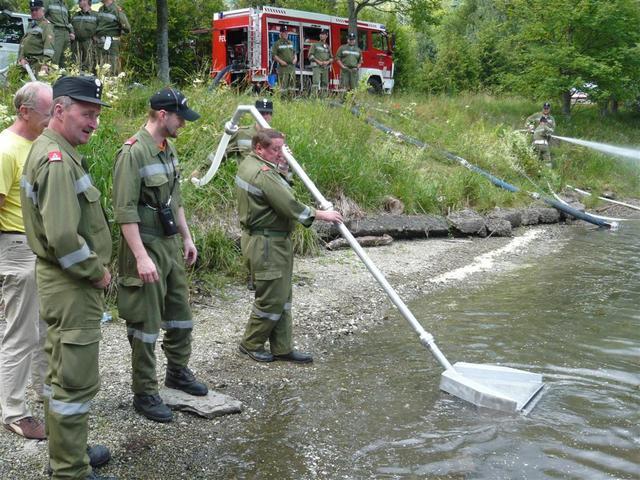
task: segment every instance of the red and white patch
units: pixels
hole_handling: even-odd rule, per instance
[[[130,137],[125,143],[125,145],[132,145],[136,143],[138,141],[137,138],[133,137]]]
[[[269,166],[265,165],[261,167],[261,170],[264,171],[269,171],[271,168]]]
[[[48,153],[48,161],[51,162],[61,162],[62,160],[62,153],[59,151],[52,151]]]

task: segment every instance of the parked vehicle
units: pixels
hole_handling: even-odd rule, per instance
[[[289,38],[297,52],[298,62],[296,76],[300,90],[310,90],[312,74],[308,53],[311,45],[318,41],[321,30],[329,30],[328,40],[333,55],[346,40],[348,29],[348,19],[322,14],[282,8],[264,6],[259,8],[247,8],[218,13],[214,15],[212,26],[212,61],[211,76],[218,81],[225,81],[230,84],[241,82],[261,88],[273,87],[275,78],[275,67],[271,55],[271,46],[278,38],[280,26],[286,26],[289,32]],[[391,94],[394,84],[393,39],[389,36],[383,24],[359,21],[357,25],[358,31],[358,45],[363,53],[363,61],[360,70],[360,78],[367,78],[371,89]],[[340,68],[335,61],[330,71],[329,88],[333,90],[339,87]]]
[[[3,10],[0,13],[0,83],[4,83],[9,66],[16,63],[19,50],[20,43],[28,27],[30,15]]]

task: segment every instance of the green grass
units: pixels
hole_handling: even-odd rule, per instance
[[[274,100],[275,112],[273,127],[283,131],[296,158],[324,195],[331,201],[344,194],[369,213],[381,210],[385,196],[394,195],[405,204],[407,213],[446,214],[453,210],[469,207],[481,211],[527,204],[530,200],[526,193],[514,194],[497,188],[485,179],[443,156],[441,150],[453,152],[526,191],[551,184],[558,191],[567,183],[595,191],[613,190],[620,196],[638,196],[638,165],[568,144],[553,147],[552,154],[560,165],[554,171],[541,167],[529,145],[531,139],[515,131],[523,127],[524,119],[541,106],[517,97],[494,97],[486,95],[462,95],[457,97],[408,95],[374,96],[359,92],[353,100],[364,107],[364,113],[395,129],[424,141],[433,148],[419,149],[375,129],[343,108],[333,108],[318,100]],[[187,123],[176,142],[183,173],[183,199],[201,257],[193,276],[209,285],[218,285],[220,276],[244,277],[238,246],[229,231],[238,231],[235,209],[235,161],[224,162],[212,182],[202,188],[196,188],[187,180],[192,171],[207,172],[209,154],[215,151],[226,123],[238,104],[254,104],[256,97],[232,92],[223,88],[209,92],[204,86],[184,89],[191,106],[203,116],[198,122]],[[81,147],[89,162],[94,180],[104,194],[105,206],[110,214],[111,174],[116,153],[124,141],[143,125],[147,110],[147,100],[157,87],[119,88],[111,109],[104,109],[100,127],[88,145]],[[556,113],[557,134],[621,145],[640,145],[640,117],[628,113],[602,118],[595,107],[579,106],[568,119]],[[294,236],[297,252],[317,254],[319,243],[312,231],[298,228]],[[293,187],[301,201],[311,204],[313,199],[298,180]],[[0,95],[2,103],[8,104],[11,97],[5,89]]]

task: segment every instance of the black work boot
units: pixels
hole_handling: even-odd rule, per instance
[[[167,366],[165,381],[165,387],[176,389],[195,396],[205,396],[208,392],[208,388],[204,383],[197,381],[194,375],[189,368],[183,367]]]
[[[281,355],[274,355],[274,359],[280,361],[287,361],[295,363],[309,363],[313,362],[313,358],[310,354],[299,352],[295,350],[287,354]]]
[[[89,463],[92,468],[98,468],[103,466],[111,460],[111,455],[109,450],[106,446],[100,445],[95,445],[90,447],[88,445],[86,450],[89,457]],[[52,477],[53,471],[49,462],[46,473]]]
[[[270,353],[264,350],[256,350],[254,351],[246,349],[241,343],[239,346],[239,351],[244,354],[248,356],[255,361],[260,362],[274,362],[274,356]]]
[[[85,480],[117,480],[117,477],[113,476],[104,476],[98,475],[94,472],[91,472],[86,478],[85,476]]]
[[[134,409],[147,418],[154,421],[164,423],[171,422],[173,418],[171,409],[166,405],[158,394],[148,395],[150,394],[135,394],[133,400]]]

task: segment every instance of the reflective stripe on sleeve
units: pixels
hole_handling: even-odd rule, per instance
[[[48,10],[59,11],[68,12],[67,8],[61,5],[49,5],[48,8]]]
[[[281,319],[282,314],[276,314],[272,313],[264,312],[258,309],[254,306],[252,309],[253,313],[260,318],[262,318],[273,321],[277,321]]]
[[[161,323],[161,328],[165,330],[174,329],[193,329],[193,320],[184,321],[172,320]]]
[[[170,168],[166,165],[162,163],[155,163],[143,167],[139,169],[139,174],[142,178],[158,174],[169,174],[173,173],[173,168]]]
[[[129,327],[127,331],[128,335],[133,337],[144,343],[152,344],[156,342],[160,334],[154,334],[146,333],[136,329]]]
[[[305,208],[302,213],[298,216],[298,221],[302,223],[309,219],[311,216],[311,210],[309,207],[305,207]]]
[[[101,16],[109,20],[116,21],[117,19],[117,17],[111,13],[99,12],[97,15]]]
[[[20,181],[21,186],[25,191],[26,196],[31,199],[33,203],[37,206],[38,205],[37,192],[34,192],[33,185],[32,185],[27,181],[26,176],[22,176],[21,179],[21,183]]]
[[[27,32],[30,33],[34,33],[32,32],[39,33],[43,33],[43,29],[40,27],[33,27]]]
[[[237,141],[238,146],[243,148],[250,149],[252,148],[252,140],[245,139],[241,139]]]
[[[73,252],[57,259],[63,269],[67,269],[74,265],[83,261],[89,258],[91,254],[89,247],[85,243],[81,248]]]
[[[43,386],[42,392],[42,396],[46,398],[51,398],[52,394],[52,390],[51,385],[45,384]]]
[[[90,177],[87,173],[75,182],[75,190],[76,194],[78,194],[82,193],[88,189],[92,184]]]
[[[86,402],[82,403],[76,403],[64,402],[51,398],[49,401],[49,410],[64,416],[69,416],[73,415],[84,414],[88,412],[91,406],[91,401]]]
[[[259,196],[263,196],[263,191],[260,189],[248,183],[242,179],[238,176],[236,176],[235,179],[236,185],[243,190],[244,190],[254,195]]]
[[[43,51],[43,55],[52,57],[54,54],[54,50],[52,49],[44,49]]]

